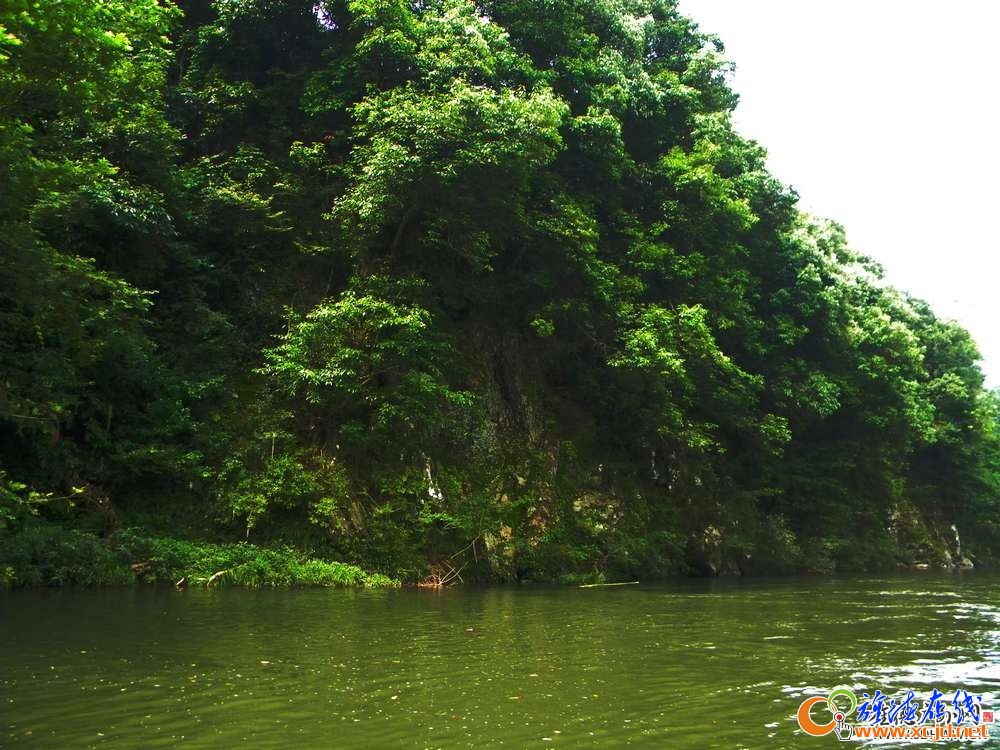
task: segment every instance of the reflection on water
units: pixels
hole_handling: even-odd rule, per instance
[[[983,574],[938,576],[925,574],[898,578],[689,581],[669,585],[601,589],[513,588],[377,591],[124,590],[8,592],[0,595],[0,745],[35,747],[348,748],[502,747],[816,748],[838,743],[799,735],[793,715],[803,697],[841,686],[896,695],[912,687],[921,697],[935,687],[947,694],[961,688],[982,696],[987,708],[1000,693],[1000,578]]]

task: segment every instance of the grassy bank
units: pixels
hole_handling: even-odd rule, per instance
[[[227,585],[253,587],[296,586],[384,588],[399,586],[399,581],[381,574],[368,572],[354,565],[316,558],[290,547],[266,548],[247,543],[208,543],[147,536],[126,529],[105,540],[92,533],[52,526],[38,525],[25,528],[15,534],[0,534],[0,587],[77,585],[94,586],[142,583],[175,583],[183,579],[187,585]]]

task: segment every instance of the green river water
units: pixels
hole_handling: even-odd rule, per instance
[[[845,684],[859,694],[879,689],[892,696],[912,687],[922,699],[936,686],[951,700],[956,689],[968,689],[990,707],[1000,684],[1000,577],[985,574],[951,575],[919,574],[886,578],[681,581],[667,585],[588,589],[539,587],[455,588],[443,591],[220,590],[125,589],[0,592],[0,746],[59,748],[466,748],[470,747],[821,748],[860,746],[801,734],[793,715],[804,698]]]

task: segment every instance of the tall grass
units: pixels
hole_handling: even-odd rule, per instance
[[[326,587],[392,587],[400,585],[398,581],[382,574],[368,572],[354,565],[314,558],[292,547],[265,548],[247,543],[218,543],[196,542],[160,537],[148,537],[129,531],[120,532],[107,541],[81,531],[45,525],[28,526],[15,534],[0,534],[0,586],[65,585],[117,585],[135,583],[174,583],[183,580],[190,585],[231,585],[253,587],[321,586]]]

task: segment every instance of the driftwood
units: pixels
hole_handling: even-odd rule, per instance
[[[183,577],[174,584],[175,589],[180,590],[186,589],[189,583],[196,584],[204,583],[206,588],[210,588],[212,584],[216,582],[226,574],[228,573],[228,570],[221,570],[208,577],[198,576],[191,577],[190,580],[187,576]]]
[[[464,567],[457,569],[447,563],[432,567],[430,574],[423,580],[415,585],[419,588],[443,588],[452,584],[456,581],[463,582],[460,574]]]
[[[579,588],[613,587],[617,586],[638,585],[640,581],[633,581],[631,582],[605,583],[588,584],[580,585]]]
[[[209,588],[213,582],[220,578],[228,572],[227,570],[222,570],[215,573],[207,579],[206,588]]]
[[[228,573],[228,570],[221,570],[208,577],[194,576],[189,579],[187,576],[183,577],[174,584],[174,587],[179,590],[186,589],[189,583],[205,584],[206,588],[210,588],[211,585]]]

